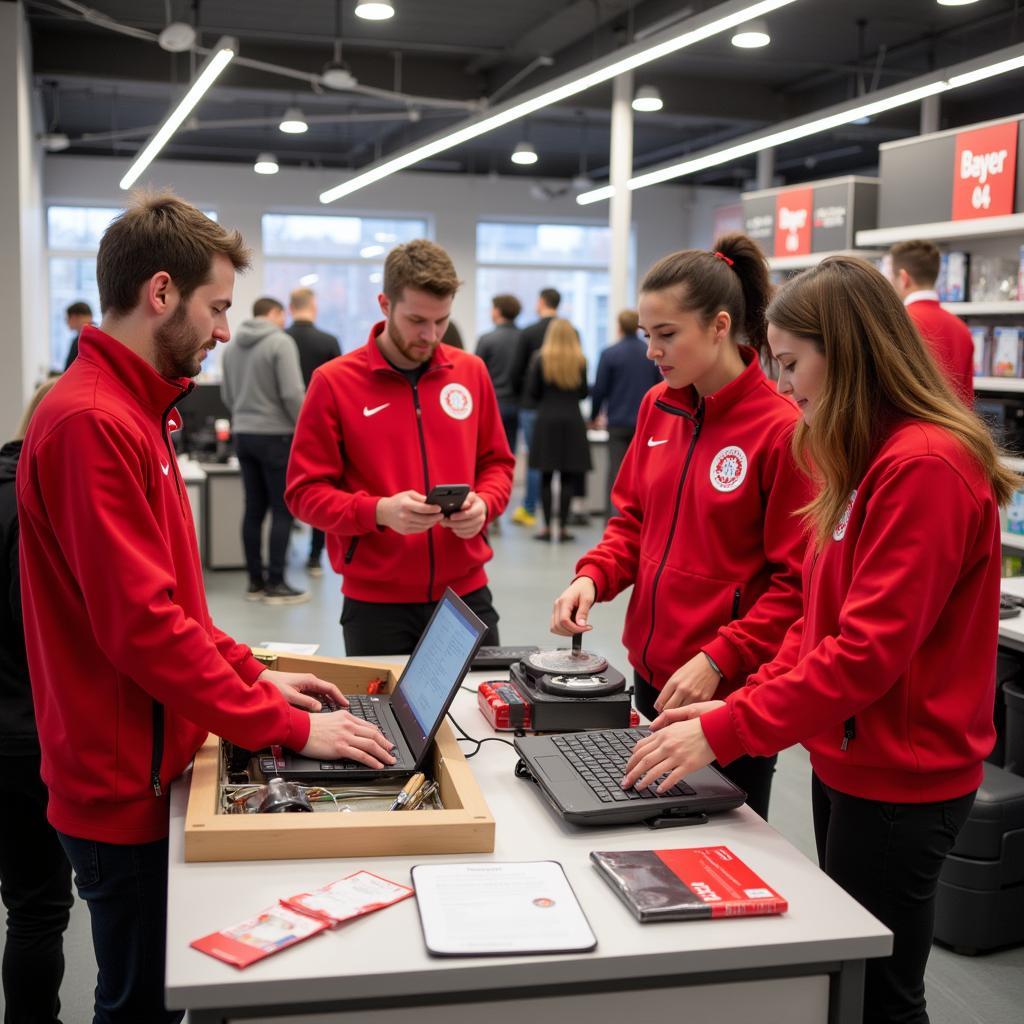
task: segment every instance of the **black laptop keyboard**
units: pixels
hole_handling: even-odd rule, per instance
[[[324,700],[321,704],[320,713],[328,713],[344,710],[349,711],[353,716],[364,720],[377,727],[389,741],[394,742],[387,724],[382,721],[378,714],[379,702],[366,695],[348,695],[349,706],[344,708]],[[360,762],[352,759],[342,759],[337,761],[319,763],[321,770],[330,771],[350,769],[366,770],[367,766]],[[397,757],[399,753],[397,749],[393,752]]]
[[[654,784],[642,790],[634,788],[623,790],[620,785],[636,741],[650,733],[646,728],[577,733],[554,736],[553,743],[602,802],[607,804],[658,798],[682,797],[695,794],[695,790],[684,782],[679,782],[663,794],[656,792],[656,787],[665,776],[661,776]]]

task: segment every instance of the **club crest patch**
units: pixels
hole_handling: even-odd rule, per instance
[[[469,417],[473,410],[473,402],[471,394],[463,384],[453,383],[444,387],[440,394],[440,403],[443,410],[450,417],[457,420],[463,420]]]
[[[720,492],[726,493],[736,490],[742,483],[746,475],[748,462],[745,452],[737,446],[729,446],[719,451],[714,457],[711,463],[710,474],[710,480],[713,487]]]
[[[841,541],[845,536],[848,527],[857,493],[856,488],[850,496],[846,507],[832,535],[834,541]]]

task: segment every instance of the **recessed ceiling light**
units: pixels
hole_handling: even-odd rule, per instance
[[[389,0],[358,0],[355,9],[355,14],[359,17],[367,20],[380,21],[390,19],[395,14],[393,3]]]
[[[655,87],[647,85],[639,88],[632,102],[632,108],[637,111],[642,112],[654,112],[662,109],[663,102],[659,92]]]
[[[284,133],[291,134],[300,134],[305,133],[308,129],[308,125],[300,109],[296,107],[290,107],[286,111],[279,125],[279,130]]]
[[[532,165],[538,161],[538,155],[532,144],[526,141],[522,141],[516,145],[511,157],[511,162],[521,165]]]
[[[759,48],[769,45],[771,39],[765,22],[761,20],[755,20],[740,27],[731,38],[732,45],[741,48]]]
[[[279,167],[275,154],[265,152],[258,155],[254,164],[253,169],[255,173],[265,175],[272,175],[278,173]]]

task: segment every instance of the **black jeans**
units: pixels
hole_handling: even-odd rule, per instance
[[[282,582],[293,518],[286,506],[284,498],[286,475],[292,435],[236,434],[235,446],[240,465],[244,489],[245,507],[242,525],[242,536],[248,574],[251,581],[264,581],[264,573],[261,549],[263,523],[269,509],[272,513],[266,581],[273,584]]]
[[[609,427],[608,454],[608,464],[606,514],[610,517],[618,513],[612,505],[611,492],[622,462],[634,435],[635,427]]]
[[[402,603],[365,602],[345,596],[340,619],[347,656],[386,655],[407,655],[412,653],[436,606],[436,602]],[[499,645],[498,624],[499,618],[489,588],[485,586],[461,597],[465,604],[489,627],[481,643],[494,646]]]
[[[892,956],[866,962],[864,1017],[865,1024],[928,1024],[924,984],[925,969],[932,942],[937,881],[944,861],[971,810],[975,794],[933,803],[889,803],[854,797],[829,788],[816,775],[812,777],[812,809],[820,868],[895,934]]]
[[[0,895],[7,912],[7,928],[2,970],[5,1007],[4,1024],[56,1024],[59,1020],[59,990],[64,973],[63,938],[72,904],[71,869],[56,833],[46,820],[47,790],[39,776],[40,758],[38,754],[0,757],[0,803],[4,808],[4,820],[0,835]]]
[[[501,420],[511,452],[515,454],[516,439],[519,428],[519,403],[508,399],[499,399],[499,409]]]
[[[778,755],[767,757],[756,757],[744,755],[736,759],[726,766],[720,766],[716,760],[713,764],[715,768],[747,793],[746,803],[760,816],[767,821],[768,815],[772,782]],[[659,691],[639,675],[634,673],[635,694],[634,698],[637,710],[652,721],[658,714],[654,707]]]
[[[315,528],[311,528],[311,536],[309,557],[309,561],[319,563],[321,558],[325,543],[325,533]]]
[[[559,495],[559,515],[558,519],[560,528],[564,530],[568,527],[570,504],[573,497],[582,492],[582,483],[584,474],[576,473],[560,472]],[[552,489],[554,472],[548,471],[542,471],[541,497],[545,523],[546,528],[550,530],[553,524],[553,496]]]
[[[93,1024],[178,1024],[184,1016],[183,1011],[166,1011],[164,1004],[168,840],[146,844],[117,845],[75,838],[59,832],[60,839],[75,872],[75,883],[80,896],[88,904],[95,955],[98,967]]]

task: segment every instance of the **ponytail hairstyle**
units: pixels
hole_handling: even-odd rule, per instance
[[[540,365],[543,378],[546,382],[563,390],[572,390],[580,387],[585,377],[585,369],[586,363],[577,332],[570,322],[561,318],[553,318],[548,325],[539,353]]]
[[[772,292],[767,263],[763,253],[753,240],[740,232],[719,237],[711,251],[694,249],[680,251],[664,257],[651,267],[641,283],[640,292],[673,290],[682,310],[696,313],[705,326],[721,311],[728,312],[732,321],[732,336],[738,340],[740,336],[762,356],[768,355],[765,314]]]
[[[857,257],[833,256],[792,279],[781,288],[768,307],[767,319],[773,326],[812,342],[826,359],[825,380],[812,423],[799,422],[794,435],[794,454],[798,465],[816,479],[820,488],[815,498],[801,510],[820,549],[837,526],[847,506],[850,493],[858,486],[887,429],[898,419],[913,419],[941,427],[954,436],[980,464],[1001,506],[1023,482],[1001,462],[1002,454],[982,421],[962,404],[933,360],[893,287],[874,266]]]

